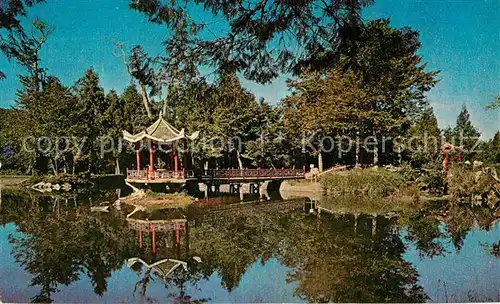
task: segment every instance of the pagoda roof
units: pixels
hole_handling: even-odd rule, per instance
[[[174,127],[165,120],[160,115],[159,119],[145,130],[137,134],[131,134],[127,131],[123,131],[124,139],[130,142],[136,142],[140,141],[144,139],[150,139],[156,141],[160,143],[168,143],[176,141],[182,139],[187,138],[185,139],[193,140],[197,138],[199,134],[199,130],[190,135],[185,134],[184,128],[179,130]]]

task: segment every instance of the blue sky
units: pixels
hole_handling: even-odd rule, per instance
[[[500,111],[484,111],[485,106],[492,101],[495,95],[500,93],[500,23],[500,0],[378,0],[375,5],[365,10],[363,15],[366,20],[374,18],[391,18],[391,25],[398,27],[409,26],[420,32],[422,45],[420,52],[429,70],[441,70],[439,83],[428,95],[437,115],[441,127],[454,124],[463,103],[470,109],[472,122],[479,128],[484,137],[491,137],[500,127]],[[48,68],[49,74],[56,75],[67,85],[73,84],[91,66],[99,73],[102,84],[106,90],[114,88],[120,91],[131,82],[121,61],[113,55],[113,41],[121,41],[129,48],[141,43],[151,54],[161,54],[161,43],[169,34],[163,27],[149,23],[141,14],[128,9],[128,0],[107,1],[91,0],[49,0],[45,3],[30,9],[28,18],[38,17],[55,26],[55,30],[42,53],[42,65]],[[0,82],[0,107],[7,107],[13,104],[18,83],[16,76],[22,69],[0,57],[0,68],[10,78]],[[287,76],[282,76],[269,85],[264,86],[243,80],[244,85],[258,96],[275,103],[288,93],[285,83]]]

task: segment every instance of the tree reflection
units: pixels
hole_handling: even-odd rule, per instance
[[[249,216],[237,217],[230,222],[222,221],[203,224],[193,235],[192,239],[197,240],[192,244],[201,252],[205,261],[205,276],[214,272],[219,273],[223,286],[229,291],[235,288],[248,267],[261,259],[263,263],[273,256],[292,269],[288,274],[288,282],[297,284],[295,294],[310,302],[384,302],[388,301],[403,302],[423,302],[426,298],[421,287],[417,285],[417,272],[402,257],[405,247],[394,228],[394,223],[382,217],[378,219],[378,229],[372,237],[370,229],[358,229],[359,233],[354,233],[354,225],[352,217],[335,217],[327,216],[320,219],[297,212],[284,214],[277,212],[271,213],[259,210],[258,205]],[[371,220],[365,217],[366,223]]]
[[[321,220],[305,217],[300,221],[293,221],[290,230],[290,242],[282,257],[285,264],[294,269],[289,275],[288,281],[299,283],[295,293],[311,302],[422,302],[426,298],[421,287],[417,285],[417,273],[408,262],[404,261],[402,256],[406,248],[393,227],[394,223],[382,217],[377,217],[377,231],[372,237],[362,233],[353,233],[353,216],[333,216],[329,215],[321,218]]]
[[[57,289],[80,279],[82,275],[88,276],[96,295],[102,295],[108,290],[107,282],[113,272],[126,265],[139,275],[133,291],[151,303],[155,299],[147,295],[148,284],[163,284],[167,291],[165,295],[168,302],[183,303],[201,303],[211,299],[197,299],[186,293],[186,286],[192,286],[217,274],[220,278],[222,287],[229,291],[236,289],[247,270],[258,262],[264,264],[272,258],[288,267],[287,282],[295,285],[295,295],[310,302],[422,302],[428,299],[417,281],[419,273],[402,257],[406,250],[396,217],[373,214],[369,215],[344,213],[336,215],[323,214],[319,217],[303,213],[300,202],[292,202],[298,207],[293,211],[287,203],[236,204],[222,209],[194,206],[185,214],[177,210],[157,211],[153,214],[135,214],[155,223],[182,220],[186,227],[178,237],[175,230],[161,229],[155,236],[155,247],[150,229],[139,241],[138,231],[128,227],[132,219],[125,219],[126,207],[120,212],[112,209],[109,213],[91,213],[89,204],[80,202],[75,198],[29,197],[23,194],[4,193],[0,218],[1,223],[15,222],[21,234],[10,235],[15,260],[28,272],[33,275],[32,284],[40,287],[40,292],[31,300],[39,302],[50,302]],[[492,220],[486,213],[472,213],[450,209],[442,219],[429,211],[411,214],[407,222],[407,239],[414,243],[422,256],[431,257],[443,254],[442,240],[451,239],[458,250],[469,229],[474,226],[486,227]],[[441,224],[443,219],[448,221],[446,225]]]
[[[410,217],[408,225],[408,232],[407,239],[414,243],[421,257],[425,256],[431,258],[442,255],[445,253],[441,240],[445,235],[440,228],[440,221],[435,218],[426,216],[422,213],[416,213]]]
[[[15,260],[28,272],[34,276],[30,284],[40,286],[40,292],[31,299],[35,302],[52,302],[51,295],[56,291],[59,285],[68,285],[79,278],[82,273],[88,276],[96,294],[101,296],[107,289],[107,280],[113,271],[122,267],[126,258],[134,254],[136,248],[126,226],[122,214],[117,212],[113,212],[106,214],[89,212],[89,205],[81,205],[76,207],[65,199],[45,197],[31,197],[31,204],[12,204],[12,200],[7,202],[4,195],[5,209],[10,213],[16,213],[20,216],[16,220],[17,228],[22,234],[10,235],[9,240],[13,246],[13,253]]]

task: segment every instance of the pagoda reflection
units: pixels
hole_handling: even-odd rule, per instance
[[[149,213],[141,211],[126,219],[130,231],[137,233],[137,244],[140,254],[127,260],[127,266],[137,273],[141,278],[135,285],[134,293],[138,291],[140,295],[148,299],[146,292],[149,281],[160,281],[170,292],[166,295],[173,303],[197,303],[206,302],[207,299],[194,300],[185,292],[185,285],[190,281],[196,281],[198,267],[202,260],[190,246],[189,239],[189,224],[183,211],[178,209],[161,209]],[[177,293],[172,291],[177,289]]]

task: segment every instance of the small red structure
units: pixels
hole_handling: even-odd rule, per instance
[[[182,150],[179,146],[184,145],[187,147],[188,142],[198,138],[199,132],[196,132],[191,135],[186,135],[184,129],[179,130],[174,127],[163,119],[161,112],[159,119],[145,130],[137,134],[133,135],[126,131],[123,131],[123,136],[125,140],[136,144],[136,151],[137,155],[136,159],[137,165],[136,171],[127,169],[127,181],[135,183],[174,182],[184,182],[186,179],[194,177],[192,173],[188,171],[188,154],[187,149]],[[169,168],[165,169],[155,169],[154,164],[154,155],[156,151],[162,151],[169,155],[167,162]],[[141,164],[141,150],[145,144],[149,149],[149,163],[146,169],[142,169]],[[182,157],[183,161],[182,168],[178,157]]]
[[[461,162],[461,156],[460,151],[462,151],[464,147],[465,146],[455,146],[449,143],[444,143],[441,148],[441,152],[444,156],[443,163],[443,169],[446,173],[447,172],[449,168],[449,154],[453,152],[458,152],[457,156],[457,160]]]

